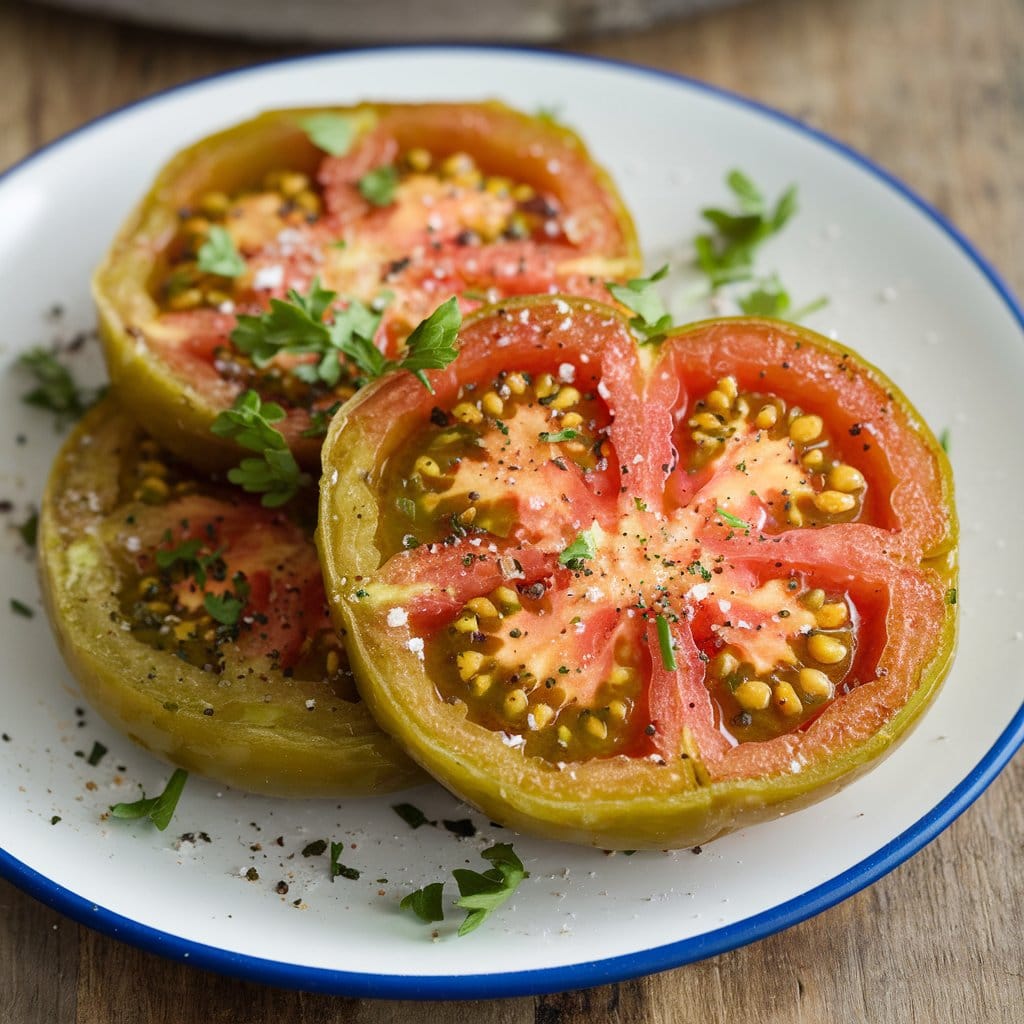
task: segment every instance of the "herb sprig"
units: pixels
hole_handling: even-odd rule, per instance
[[[109,809],[113,817],[124,819],[135,819],[148,818],[161,832],[167,828],[172,818],[188,777],[188,773],[183,768],[175,770],[162,792],[157,796],[150,798],[145,797],[130,803],[119,803],[114,805]]]
[[[561,565],[572,570],[579,570],[583,568],[584,561],[593,559],[596,555],[596,540],[591,530],[583,530],[560,554],[558,560]]]
[[[60,362],[52,352],[39,346],[23,354],[17,364],[29,372],[35,380],[35,387],[22,395],[22,401],[29,405],[56,413],[58,426],[67,420],[79,419],[105,392],[106,388],[92,390],[79,387],[70,370]]]
[[[232,439],[242,447],[258,452],[260,456],[243,459],[238,466],[228,471],[228,479],[250,493],[259,493],[263,495],[261,502],[265,507],[279,507],[291,499],[299,489],[310,482],[309,475],[301,471],[282,434],[271,425],[285,417],[285,411],[280,405],[271,402],[263,403],[256,391],[248,390],[237,398],[231,410],[222,411],[213,422],[210,430],[217,436]]]
[[[246,272],[247,262],[238,251],[230,233],[222,225],[211,225],[206,241],[202,244],[198,252],[197,265],[199,270],[205,273],[228,278],[235,278]]]
[[[669,267],[667,263],[649,277],[632,279],[623,284],[612,282],[606,282],[605,286],[609,293],[623,305],[636,314],[629,322],[635,332],[643,338],[642,344],[656,344],[664,339],[665,333],[672,325],[672,319],[655,285],[669,273]]]

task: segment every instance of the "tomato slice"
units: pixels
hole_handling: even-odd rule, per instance
[[[872,762],[910,724],[939,685],[952,653],[956,530],[948,465],[936,441],[892,383],[849,351],[794,325],[754,318],[716,321],[673,332],[658,348],[638,346],[620,314],[594,301],[556,297],[509,300],[465,322],[458,361],[432,378],[434,397],[404,374],[371,386],[344,409],[325,443],[320,518],[321,562],[361,690],[381,725],[440,781],[502,823],[554,837],[613,847],[685,846],[819,797]]]
[[[315,414],[331,410],[363,383],[356,366],[340,355],[337,381],[313,373],[321,357],[309,352],[256,355],[235,343],[239,315],[259,315],[294,290],[307,295],[315,281],[336,295],[323,317],[329,321],[356,302],[380,314],[375,340],[390,356],[398,353],[412,328],[449,297],[457,295],[464,312],[507,296],[559,291],[598,296],[607,280],[636,275],[640,263],[633,226],[612,183],[571,131],[497,104],[437,104],[275,111],[205,139],[174,158],[123,229],[94,281],[110,374],[122,401],[166,447],[206,468],[222,469],[238,459],[233,443],[208,436],[212,419],[249,387],[287,409],[279,428],[302,463],[316,464],[322,434],[310,436]],[[315,148],[302,127],[310,117],[346,119],[353,136],[350,148],[339,156]],[[211,245],[226,263],[209,263]]]
[[[159,449],[108,400],[89,413],[67,441],[52,471],[40,518],[40,562],[48,611],[63,652],[87,697],[107,719],[144,746],[173,763],[239,787],[269,794],[317,796],[370,793],[398,788],[418,779],[415,768],[376,726],[355,691],[343,648],[329,618],[311,527],[296,518],[268,510],[235,488],[206,481]]]

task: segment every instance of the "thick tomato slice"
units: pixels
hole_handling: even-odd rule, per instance
[[[904,729],[937,686],[950,656],[955,608],[949,600],[956,533],[946,461],[934,439],[891,383],[848,351],[804,330],[766,320],[719,321],[678,331],[657,348],[640,348],[617,312],[581,298],[506,301],[466,321],[458,361],[432,378],[434,397],[404,374],[365,390],[342,414],[325,443],[319,541],[332,607],[346,628],[357,680],[380,723],[443,783],[503,823],[562,838],[611,846],[664,846],[700,842],[748,820],[812,799],[874,758]]]
[[[464,312],[507,296],[560,291],[583,295],[603,294],[605,279],[629,277],[639,269],[634,229],[613,185],[572,132],[497,104],[424,104],[273,112],[202,141],[170,163],[119,238],[95,281],[112,378],[122,397],[164,443],[181,454],[221,469],[238,454],[229,443],[216,440],[197,451],[193,436],[207,433],[211,419],[249,387],[284,406],[289,414],[279,427],[302,462],[315,463],[322,434],[310,437],[311,418],[350,396],[361,383],[358,368],[339,355],[338,379],[311,374],[321,357],[308,351],[255,352],[237,339],[238,317],[263,314],[274,300],[288,301],[292,289],[305,296],[316,281],[335,296],[320,317],[328,323],[356,301],[380,314],[374,341],[391,356],[399,352],[411,330],[441,303],[456,295]],[[315,147],[303,128],[311,117],[335,118],[348,125],[352,136],[348,151],[332,156]]]
[[[356,692],[340,640],[330,622],[310,523],[262,508],[256,499],[197,475],[146,438],[108,399],[91,411],[71,435],[54,466],[40,516],[40,565],[51,621],[69,665],[96,708],[131,737],[173,763],[239,787],[265,793],[300,796],[362,794],[402,787],[418,778],[414,767],[376,726]]]

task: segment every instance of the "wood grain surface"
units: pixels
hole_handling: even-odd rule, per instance
[[[754,1022],[922,1022],[1008,1022],[1024,1021],[1024,759],[1018,757],[974,807],[929,847],[880,882],[821,916],[743,949],[663,974],[602,988],[532,999],[430,1004],[354,1000],[289,992],[218,976],[162,960],[76,925],[0,881],[0,1024],[251,1024],[473,1020],[475,1024]],[[762,0],[750,5],[630,36],[576,40],[567,48],[617,57],[693,75],[765,101],[828,131],[890,168],[951,217],[976,242],[1019,294],[1024,291],[1024,3],[1018,0]],[[179,82],[290,52],[121,26],[0,1],[0,168],[104,111]]]

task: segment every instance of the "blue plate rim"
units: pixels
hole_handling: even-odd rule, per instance
[[[476,999],[527,996],[602,985],[670,969],[735,949],[790,927],[843,901],[899,866],[936,837],[974,803],[1024,743],[1024,703],[994,743],[968,775],[930,811],[880,849],[838,875],[799,896],[743,920],[707,933],[629,954],[544,969],[491,974],[433,975],[372,974],[303,966],[236,953],[176,936],[105,909],[56,883],[0,848],[0,874],[29,894],[80,923],[164,957],[233,976],[287,988],[359,997],[402,999]],[[792,116],[736,92],[677,73],[601,56],[571,53],[519,45],[453,44],[376,45],[352,50],[334,50],[275,59],[215,73],[167,88],[108,112],[51,141],[0,172],[0,186],[44,155],[104,122],[162,98],[223,79],[258,72],[275,66],[397,52],[435,54],[454,51],[487,55],[512,53],[561,62],[612,67],[628,73],[651,76],[706,93],[757,113],[813,139],[868,172],[924,214],[950,238],[984,276],[1024,332],[1024,310],[1010,288],[972,242],[938,210],[890,172],[846,144]]]

